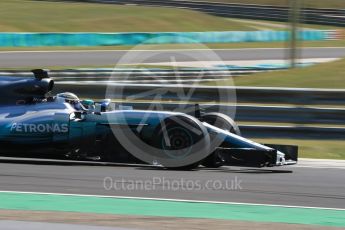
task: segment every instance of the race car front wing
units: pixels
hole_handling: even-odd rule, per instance
[[[265,150],[261,149],[249,148],[217,148],[217,154],[222,161],[224,165],[234,166],[255,167],[268,167],[288,165],[297,164],[298,152],[298,147],[289,145],[278,145],[268,144],[264,146],[271,148]]]

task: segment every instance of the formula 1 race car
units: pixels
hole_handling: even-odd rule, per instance
[[[113,103],[109,99],[98,102],[91,100],[80,100],[74,93],[60,93],[55,96],[48,96],[54,85],[54,81],[48,77],[48,73],[42,69],[33,70],[34,78],[14,77],[0,77],[0,154],[10,156],[18,154],[22,156],[59,156],[64,158],[90,160],[107,161],[122,163],[144,163],[166,168],[183,169],[192,169],[202,165],[206,167],[219,167],[223,165],[233,165],[253,167],[279,166],[297,163],[297,147],[284,145],[263,145],[241,137],[239,129],[235,122],[229,117],[220,113],[201,113],[197,105],[191,114],[163,111],[152,111],[136,110]]]

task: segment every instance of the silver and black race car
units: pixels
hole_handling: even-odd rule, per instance
[[[87,159],[125,163],[144,163],[166,168],[181,169],[192,169],[202,165],[206,167],[219,167],[223,165],[233,165],[253,167],[261,167],[280,166],[297,163],[297,147],[284,145],[263,145],[247,139],[241,136],[238,126],[230,117],[220,113],[201,113],[196,104],[193,114],[164,111],[154,111],[136,110],[113,103],[109,99],[98,102],[91,100],[80,100],[74,93],[61,93],[54,96],[47,96],[54,86],[54,82],[45,70],[33,70],[34,78],[12,77],[0,77],[0,151],[1,155],[42,156],[57,156],[76,159]]]

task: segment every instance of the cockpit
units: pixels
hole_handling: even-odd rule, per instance
[[[69,92],[63,92],[65,93],[60,93],[53,97],[55,102],[62,103],[67,103],[71,105],[74,109],[78,111],[99,112],[103,112],[110,111],[115,109],[115,105],[112,103],[110,99],[105,99],[99,102],[94,102],[93,100],[89,99],[80,100],[77,95],[74,94]]]
[[[68,92],[63,92],[65,93],[60,93],[55,96],[55,101],[59,103],[68,103],[75,109],[79,111],[85,111],[89,108],[85,108],[78,97],[78,96],[72,93]]]

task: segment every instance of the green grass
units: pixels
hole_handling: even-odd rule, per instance
[[[312,140],[290,139],[253,139],[256,141],[261,143],[272,144],[276,144],[299,145],[299,157],[302,158],[329,159],[340,159],[345,160],[345,141],[341,140]]]
[[[252,27],[253,30],[278,30],[278,31],[290,29],[291,24],[288,22],[282,22],[263,20],[254,20],[248,19],[230,18],[226,18],[231,22],[241,23],[245,26],[248,27]],[[341,30],[345,28],[344,27],[330,26],[326,25],[310,24],[300,23],[299,26],[302,29],[310,29],[329,30],[333,30],[337,29]]]
[[[110,4],[64,2],[17,0],[1,0],[0,7],[0,31],[13,32],[82,32],[86,31],[93,32],[124,32],[183,31],[223,31],[230,30],[236,31],[256,30],[254,24],[268,21],[248,20],[243,21],[214,16],[196,11],[172,8],[135,6],[125,6]],[[336,27],[313,25],[301,25],[301,27],[324,29],[336,29]],[[265,26],[269,29],[278,30],[282,30],[282,28],[271,26]],[[274,25],[276,24],[281,25],[285,23],[281,22],[268,22]]]
[[[80,3],[19,0],[2,0],[0,3],[0,31],[5,32],[112,32],[151,32],[160,31],[164,32],[175,31],[240,31],[256,30],[255,23],[267,21],[247,20],[245,22],[210,15],[195,11],[179,9],[136,6],[122,6],[110,4]],[[215,44],[206,44],[210,48],[263,48],[270,47],[275,48],[286,47],[286,44],[282,42],[263,43],[257,42],[251,43],[237,43]],[[133,48],[130,46],[106,46],[102,47],[0,47],[0,51],[7,50],[38,50],[81,49],[119,49],[124,50]],[[304,42],[305,47],[340,46],[345,46],[345,39],[337,41]],[[168,49],[191,48],[196,46],[188,44],[184,45],[170,44],[172,45],[165,45],[151,46],[152,49]],[[301,25],[301,27],[306,27],[324,29],[335,29],[338,27],[331,27],[315,25]],[[262,26],[268,29],[281,30],[285,28],[267,26]],[[267,23],[281,25],[285,23],[271,22]]]
[[[260,73],[246,76],[236,77],[229,81],[229,85],[234,80],[236,86],[248,86],[271,87],[286,87],[309,88],[328,88],[345,89],[345,59],[332,62],[319,64],[309,67],[302,68],[298,68],[291,70],[284,70]],[[226,81],[217,82],[207,83],[209,85],[217,85],[221,84],[226,85],[227,83]]]
[[[331,8],[344,9],[345,7],[345,1],[343,0],[304,0],[303,2],[303,6],[305,7],[318,8]],[[232,3],[249,4],[263,4],[270,5],[283,6],[287,6],[289,1],[285,0],[199,0],[202,1],[206,1],[211,2],[209,1],[218,2]]]
[[[111,4],[51,2],[20,0],[1,0],[0,7],[0,31],[13,32],[82,32],[86,31],[91,32],[138,32],[142,31],[146,32],[159,31],[214,31],[237,30],[251,30],[252,28],[244,26],[243,23],[230,22],[225,18],[213,16],[195,11],[180,9],[151,7],[135,6],[123,6]]]

